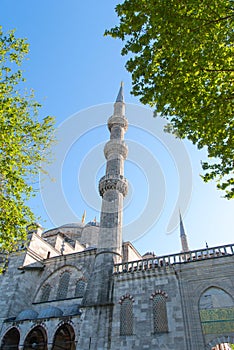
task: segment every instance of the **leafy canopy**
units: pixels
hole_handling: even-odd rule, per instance
[[[217,181],[217,187],[224,191],[226,198],[234,198],[234,180],[233,176],[234,160],[234,128],[233,109],[234,93],[233,89],[234,73],[234,31],[234,9],[232,0],[189,0],[185,1],[171,0],[125,0],[122,4],[115,6],[119,19],[119,25],[104,33],[124,41],[122,55],[130,54],[125,68],[132,74],[133,94],[140,97],[142,103],[155,107],[155,114],[159,113],[170,121],[168,129],[174,131],[181,139],[186,137],[200,148],[207,146],[208,161],[202,164],[205,171],[204,180],[208,181],[213,179]]]
[[[38,110],[39,104],[34,100],[32,92],[28,93],[23,90],[23,80],[22,72],[19,68],[23,59],[28,52],[29,48],[25,39],[19,39],[15,37],[14,31],[4,34],[0,26],[0,139],[0,248],[1,251],[11,252],[18,249],[27,236],[26,231],[26,227],[35,220],[34,216],[30,208],[25,203],[35,191],[33,184],[40,168],[40,163],[45,160],[47,154],[47,150],[53,138],[53,118],[49,117],[44,118],[41,123],[38,119]]]

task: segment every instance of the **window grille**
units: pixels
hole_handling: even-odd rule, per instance
[[[65,299],[67,297],[68,287],[70,278],[70,274],[69,272],[65,272],[61,275],[57,292],[57,299]]]
[[[51,290],[51,286],[48,284],[46,284],[43,288],[41,296],[41,302],[45,302],[49,300],[49,298]]]
[[[84,296],[84,292],[85,290],[86,284],[84,280],[80,279],[80,281],[79,279],[76,285],[75,293],[75,297],[82,297]]]
[[[152,297],[153,305],[153,321],[154,331],[155,333],[168,332],[168,322],[167,317],[166,300],[166,296],[162,294],[157,294]]]
[[[128,297],[121,301],[120,312],[120,335],[132,335],[133,333],[133,302],[134,300]]]

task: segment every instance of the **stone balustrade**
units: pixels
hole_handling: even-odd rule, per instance
[[[150,258],[134,261],[117,264],[114,267],[114,274],[125,273],[133,273],[131,272],[146,270],[171,266],[176,264],[193,263],[191,262],[207,259],[213,259],[222,257],[227,256],[234,255],[234,243],[227,245],[219,246],[208,248],[173,254],[161,256],[157,256]]]

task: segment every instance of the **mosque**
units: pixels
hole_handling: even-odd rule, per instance
[[[124,175],[124,162],[129,152],[123,138],[128,127],[122,86],[121,85],[114,107],[113,115],[107,120],[110,137],[104,148],[106,163],[106,172],[99,182],[99,191],[102,201],[100,223],[96,221],[67,224],[44,232],[38,224],[28,228],[28,245],[6,259],[3,253],[0,258],[5,267],[0,279],[0,350],[76,350],[141,350],[145,349],[170,350],[229,350],[234,341],[234,244],[196,250],[189,249],[182,219],[180,217],[180,231],[182,250],[176,254],[158,256],[148,251],[143,257],[130,242],[122,242],[123,201],[128,191],[128,183]]]

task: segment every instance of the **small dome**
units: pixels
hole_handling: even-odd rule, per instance
[[[56,307],[50,306],[50,307],[43,309],[40,311],[37,318],[48,318],[57,317],[61,317],[63,314],[62,310]]]
[[[95,226],[100,227],[100,223],[96,221],[91,221],[87,223],[86,226]]]
[[[65,308],[63,312],[63,316],[67,316],[80,315],[81,313],[80,309],[79,308],[80,305],[76,304],[75,305],[71,305]]]
[[[155,252],[147,252],[142,256],[145,260],[147,258],[153,258],[157,256],[153,253]]]
[[[32,320],[37,318],[38,314],[37,312],[31,309],[27,309],[22,311],[17,315],[17,316],[15,320],[17,321],[28,320]]]

